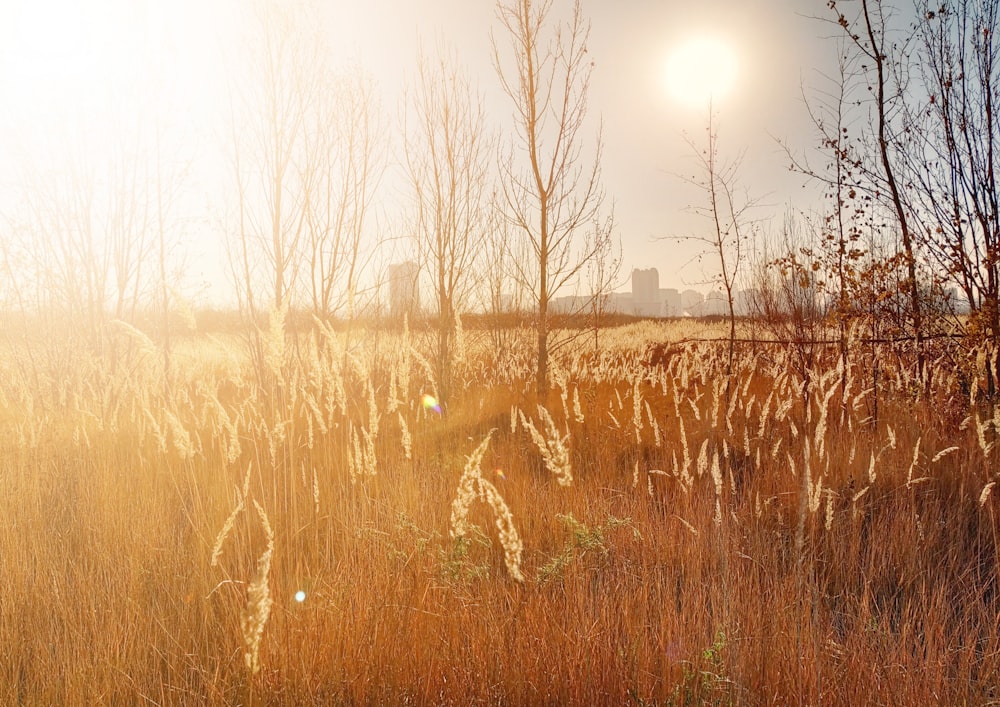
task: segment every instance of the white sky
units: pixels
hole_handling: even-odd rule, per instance
[[[653,237],[696,233],[709,224],[685,211],[688,205],[700,206],[702,195],[675,176],[691,172],[694,162],[683,134],[702,138],[705,112],[676,101],[667,89],[666,64],[673,47],[692,36],[711,36],[729,44],[741,62],[732,92],[716,103],[723,158],[746,150],[742,178],[746,188],[772,206],[759,212],[779,222],[788,199],[800,199],[802,178],[788,173],[788,161],[771,136],[783,137],[803,151],[815,142],[801,96],[801,83],[820,85],[816,69],[831,62],[836,50],[829,28],[798,13],[826,15],[825,1],[814,0],[584,0],[583,9],[593,22],[588,50],[594,61],[589,117],[604,124],[604,186],[615,207],[618,232],[624,247],[623,274],[635,267],[658,267],[661,286],[683,288],[706,279],[700,267],[690,265],[696,246]],[[234,41],[232,29],[251,4],[237,0],[0,0],[0,208],[10,207],[22,170],[46,156],[55,161],[68,144],[87,144],[98,150],[122,119],[107,120],[109,104],[133,105],[137,84],[156,96],[123,120],[159,120],[188,136],[178,159],[190,165],[189,203],[199,206],[220,198],[222,152],[218,144],[227,103],[225,60]],[[326,20],[321,26],[340,60],[358,59],[377,79],[389,125],[397,129],[401,90],[412,70],[420,42],[432,49],[440,38],[453,47],[485,94],[488,114],[501,130],[512,109],[491,66],[490,30],[500,33],[492,0],[317,0]],[[201,214],[190,238],[196,262],[189,275],[195,282],[219,282],[224,272],[211,214]],[[391,220],[400,199],[389,176],[376,201]],[[160,66],[161,76],[149,76],[149,66]]]

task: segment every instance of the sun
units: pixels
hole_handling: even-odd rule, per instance
[[[739,73],[739,60],[732,44],[717,36],[690,36],[675,45],[669,55],[666,64],[666,81],[669,92],[676,101],[689,107],[700,109],[725,98],[733,89]]]
[[[119,129],[109,117],[116,110],[130,118],[147,113],[173,124],[190,116],[195,99],[210,98],[218,91],[218,60],[213,61],[216,38],[224,33],[210,24],[224,11],[205,6],[221,5],[223,0],[211,3],[188,0],[136,2],[132,0],[16,0],[0,12],[0,95],[4,95],[5,114],[0,117],[0,130],[16,129],[18,136],[50,143],[55,134],[86,135],[93,140]]]

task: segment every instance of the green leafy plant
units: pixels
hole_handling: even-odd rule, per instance
[[[477,546],[489,550],[492,545],[491,538],[477,525],[470,523],[467,527],[467,534],[455,538],[450,545],[440,548],[439,553],[439,559],[442,578],[453,583],[466,583],[487,577],[490,571],[489,564],[481,561],[477,562],[473,556],[473,548]],[[482,557],[488,557],[488,553],[484,553]]]
[[[684,665],[684,675],[682,683],[676,687],[667,704],[675,706],[715,705],[719,706],[732,704],[731,682],[725,675],[725,664],[723,653],[727,645],[727,637],[724,630],[719,629],[716,633],[712,644],[701,652],[699,664],[686,661]]]
[[[564,571],[575,559],[582,558],[589,553],[607,554],[609,550],[607,543],[607,532],[622,527],[630,527],[637,538],[640,535],[629,517],[623,519],[610,516],[602,525],[591,528],[569,513],[556,516],[569,532],[570,537],[561,550],[538,570],[538,581],[543,584],[557,579],[561,579]]]

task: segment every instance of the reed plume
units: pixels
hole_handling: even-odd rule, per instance
[[[271,561],[274,549],[274,534],[264,509],[254,500],[254,504],[266,536],[266,548],[258,559],[255,574],[247,588],[247,603],[242,615],[241,623],[244,643],[244,661],[252,676],[260,670],[259,648],[265,625],[269,617],[272,604],[268,583]]]
[[[523,412],[519,411],[521,424],[527,430],[540,453],[548,470],[555,476],[558,483],[563,486],[569,486],[573,480],[571,464],[567,443],[570,436],[568,431],[562,435],[545,406],[538,405],[538,412],[545,429],[546,434],[541,434],[530,419],[525,416]]]
[[[489,504],[494,513],[495,523],[500,541],[505,553],[505,563],[511,576],[520,583],[525,580],[520,568],[523,545],[515,526],[512,513],[496,487],[481,476],[481,464],[495,430],[491,430],[486,437],[468,458],[458,485],[456,496],[453,502],[450,524],[450,534],[452,538],[459,539],[468,535],[471,529],[468,520],[469,509],[476,500],[481,500]]]

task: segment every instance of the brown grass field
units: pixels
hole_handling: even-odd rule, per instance
[[[254,370],[239,339],[192,334],[175,347],[166,383],[161,352],[140,333],[123,325],[110,329],[104,351],[8,338],[0,352],[0,646],[0,704],[328,705],[677,705],[986,704],[1000,702],[1000,649],[995,438],[1000,416],[953,359],[935,361],[929,392],[916,394],[905,349],[879,352],[879,377],[860,348],[845,371],[826,356],[804,371],[790,349],[742,346],[731,382],[725,378],[724,346],[708,344],[651,345],[705,331],[690,323],[640,323],[602,332],[599,350],[587,336],[558,350],[544,411],[535,397],[529,333],[507,332],[500,350],[484,331],[468,330],[456,364],[456,392],[439,413],[421,402],[436,390],[429,358],[432,332],[316,332],[270,337],[263,366]]]

